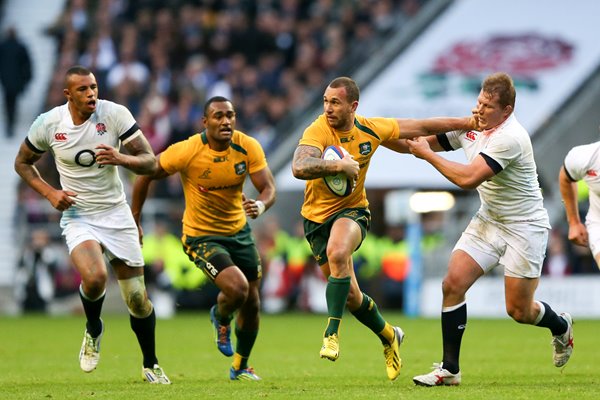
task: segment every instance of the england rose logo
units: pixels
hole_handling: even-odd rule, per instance
[[[96,130],[98,134],[98,135],[102,135],[106,133],[106,127],[104,123],[99,123],[97,124],[96,125]]]
[[[564,66],[572,60],[574,52],[574,45],[566,40],[536,33],[508,35],[493,35],[487,38],[458,41],[437,56],[430,70],[419,75],[418,79],[422,94],[428,98],[437,98],[446,96],[452,91],[457,89],[465,93],[475,94],[479,92],[482,77],[494,71],[503,71],[511,75],[518,90],[523,89],[530,91],[535,91],[539,89],[538,76],[541,72]]]

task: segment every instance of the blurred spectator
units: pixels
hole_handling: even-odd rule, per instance
[[[54,275],[58,268],[59,258],[57,249],[51,246],[50,235],[45,229],[35,229],[31,233],[28,245],[24,248],[18,264],[15,280],[15,297],[23,312],[46,312],[48,303],[54,298],[55,288]]]
[[[32,69],[31,60],[27,48],[17,37],[17,33],[13,27],[9,27],[6,32],[5,36],[0,43],[0,82],[3,88],[6,121],[6,133],[8,138],[14,136],[15,123],[17,116],[17,101],[19,96],[25,89],[32,77]]]
[[[569,260],[566,248],[566,245],[563,233],[557,229],[553,229],[550,233],[546,257],[544,261],[543,272],[548,275],[553,276],[560,277],[571,274],[571,267],[569,264]]]

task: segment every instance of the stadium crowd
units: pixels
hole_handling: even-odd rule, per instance
[[[347,71],[369,57],[380,42],[401,28],[405,21],[420,10],[422,0],[339,1],[329,0],[268,0],[252,1],[240,0],[212,1],[172,0],[168,1],[72,0],[59,20],[47,31],[59,41],[59,53],[46,108],[62,104],[62,74],[69,65],[82,64],[94,72],[100,84],[100,96],[127,106],[134,114],[157,153],[173,142],[200,130],[199,119],[205,100],[215,95],[221,95],[232,100],[238,109],[238,129],[250,133],[260,141],[267,153],[277,145],[288,119],[307,105],[332,76]]]

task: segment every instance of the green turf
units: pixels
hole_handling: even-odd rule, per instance
[[[77,358],[84,327],[83,317],[62,317],[30,316],[18,318],[0,317],[0,399],[245,399],[516,399],[600,399],[600,380],[595,370],[598,354],[597,343],[600,321],[578,320],[575,326],[575,354],[563,371],[552,366],[549,330],[516,324],[508,319],[498,320],[472,319],[465,334],[461,363],[463,381],[460,387],[417,388],[412,382],[412,375],[428,372],[431,364],[441,358],[440,324],[438,320],[407,319],[398,314],[385,313],[389,320],[402,326],[407,336],[401,351],[404,367],[398,380],[392,383],[387,380],[381,346],[373,334],[346,314],[342,327],[340,359],[334,363],[317,357],[326,318],[321,315],[292,314],[263,317],[261,330],[251,361],[262,382],[229,382],[228,375],[230,360],[219,354],[214,345],[207,313],[185,314],[170,320],[158,320],[157,346],[160,363],[173,382],[172,386],[153,386],[141,381],[141,358],[136,341],[125,316],[104,316],[106,327],[99,368],[88,375],[79,370]]]

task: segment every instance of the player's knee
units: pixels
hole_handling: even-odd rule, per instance
[[[118,280],[123,300],[124,300],[130,314],[137,318],[145,318],[152,312],[152,303],[149,301],[145,287],[143,276],[139,276],[127,279]]]
[[[512,305],[507,304],[506,308],[507,314],[515,321],[519,323],[525,324],[530,322],[530,319],[528,314],[527,311],[522,308]]]
[[[459,297],[464,296],[465,293],[464,290],[458,281],[451,277],[447,276],[442,280],[442,292],[445,298],[452,297]]]
[[[330,265],[343,265],[347,263],[348,261],[348,255],[345,250],[338,247],[327,248],[327,257]]]
[[[245,280],[240,279],[233,282],[229,282],[221,288],[222,293],[227,297],[229,303],[235,308],[239,308],[243,304],[247,302],[249,295],[249,283]]]
[[[89,272],[81,274],[82,284],[84,288],[85,293],[89,295],[98,294],[98,295],[104,292],[106,285],[107,279],[108,279],[106,271],[99,270],[93,273]]]

